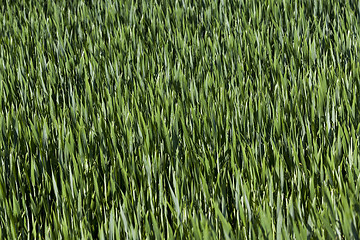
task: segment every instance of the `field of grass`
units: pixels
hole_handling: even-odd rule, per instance
[[[46,0],[1,1],[0,26],[0,239],[281,239],[359,239],[360,223],[360,114],[360,2],[353,0],[136,0]]]

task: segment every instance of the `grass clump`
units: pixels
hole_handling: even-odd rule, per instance
[[[359,137],[360,133],[359,100],[359,61],[360,5],[355,1],[264,0],[178,1],[116,1],[19,1],[2,2],[0,19],[0,239],[173,239],[251,239],[262,238],[359,239],[360,210]]]

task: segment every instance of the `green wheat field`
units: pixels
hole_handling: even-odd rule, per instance
[[[273,239],[359,239],[360,215],[360,1],[351,0],[73,0],[3,0],[0,7],[0,239]]]

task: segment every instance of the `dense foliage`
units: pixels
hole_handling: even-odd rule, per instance
[[[53,1],[10,0],[2,2],[0,18],[0,239],[80,239],[159,239],[184,238],[189,239],[234,238],[249,239],[264,238],[329,239],[334,238],[359,239],[360,223],[360,161],[359,144],[360,128],[359,101],[360,79],[360,5],[357,1],[311,0],[153,0]]]

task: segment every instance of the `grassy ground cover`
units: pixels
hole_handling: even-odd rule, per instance
[[[342,0],[245,0],[132,0],[44,1],[1,1],[0,28],[0,239],[224,239],[307,239],[359,239],[360,223],[360,170],[359,138],[360,134],[359,95],[360,5],[358,1]]]

